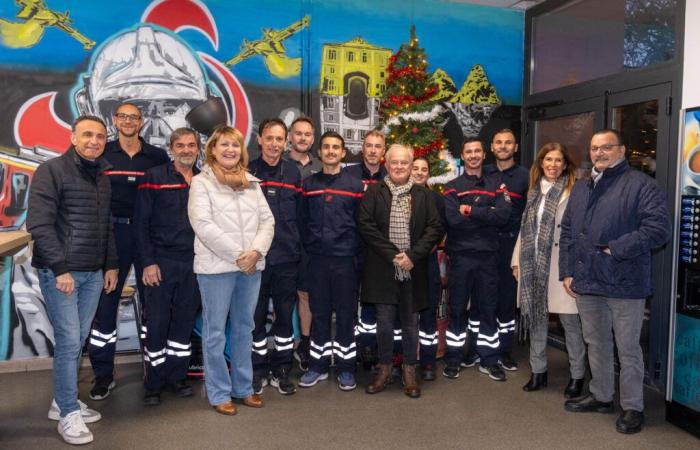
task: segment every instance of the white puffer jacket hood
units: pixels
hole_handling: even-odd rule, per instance
[[[274,234],[274,217],[259,185],[261,180],[246,172],[247,179],[251,182],[249,188],[241,191],[236,191],[229,187],[218,182],[210,166],[204,166],[201,172],[192,179],[189,196],[188,209],[189,219],[196,236],[194,246],[195,253],[194,273],[211,274],[239,271],[236,261],[242,251],[256,250],[264,256],[256,263],[257,270],[263,270],[265,266],[265,257],[271,245]]]

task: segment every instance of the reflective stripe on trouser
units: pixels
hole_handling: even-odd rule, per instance
[[[496,262],[497,256],[495,252],[472,252],[474,253],[452,255],[450,259],[449,280],[450,295],[449,300],[449,321],[446,336],[446,342],[447,346],[444,358],[448,364],[459,364],[463,358],[463,348],[466,341],[466,304],[470,303],[469,316],[469,331],[470,349],[476,351],[480,357],[483,365],[496,364],[500,351],[500,340],[496,322],[497,288]]]
[[[419,317],[419,334],[420,356],[420,362],[423,366],[428,365],[435,365],[436,361],[436,354],[438,342],[437,321],[437,310],[440,297],[442,292],[439,268],[437,258],[437,253],[433,252],[428,257],[428,307],[420,312]]]
[[[357,338],[357,343],[361,348],[368,347],[374,347],[377,345],[376,340],[376,336],[377,326],[375,305],[368,303],[360,303],[360,312],[357,325],[355,329]]]
[[[311,275],[309,290],[312,319],[310,357],[310,370],[322,373],[328,372],[331,352],[335,357],[336,365],[339,372],[355,372],[356,348],[353,323],[357,313],[356,288],[356,273],[352,257],[332,257],[316,255],[311,255],[309,268]],[[335,311],[335,339],[331,339],[331,320],[333,311]]]
[[[146,286],[146,325],[146,337],[144,349],[144,359],[146,363],[146,377],[144,383],[147,390],[161,390],[166,383],[173,383],[185,378],[192,350],[190,339],[197,312],[201,304],[200,296],[192,260],[179,261],[159,257],[155,259],[160,269],[162,279],[159,286]]]
[[[517,234],[513,237],[506,235],[499,237],[499,248],[497,260],[497,271],[498,277],[497,288],[498,292],[497,297],[498,304],[496,313],[499,321],[499,335],[501,350],[503,352],[509,352],[512,350],[515,331],[516,298],[517,294],[517,283],[512,273],[511,262],[513,250],[517,240]]]
[[[272,370],[273,372],[283,368],[291,370],[294,341],[292,315],[297,299],[298,262],[267,266],[262,273],[260,292],[255,312],[255,328],[253,332],[252,364],[255,375],[265,375]],[[270,332],[273,338],[274,348],[268,349],[267,315],[269,310],[270,298],[273,302],[274,318]]]
[[[113,377],[114,365],[114,356],[116,344],[117,318],[121,293],[132,264],[135,270],[135,276],[137,283],[139,301],[143,304],[144,292],[142,282],[142,267],[138,261],[135,234],[135,225],[114,223],[114,235],[119,261],[119,270],[117,284],[115,290],[109,294],[102,292],[93,322],[88,345],[88,353],[94,373],[96,377]]]

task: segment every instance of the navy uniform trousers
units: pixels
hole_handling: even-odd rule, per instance
[[[126,219],[115,218],[113,221],[114,235],[119,262],[118,280],[115,290],[109,294],[102,293],[94,319],[88,342],[88,352],[95,377],[113,378],[114,360],[117,338],[117,319],[120,300],[125,281],[132,265],[134,266],[139,300],[143,306],[144,298],[144,287],[142,283],[142,273],[143,269],[139,261],[136,245],[135,226],[131,223],[126,223]],[[144,330],[142,324],[142,329],[138,331],[142,339]]]
[[[145,287],[146,334],[144,354],[146,365],[145,389],[158,391],[165,385],[185,379],[192,351],[191,336],[197,314],[201,304],[201,299],[196,277],[193,271],[193,259],[179,260],[156,256],[156,262],[160,269],[162,279],[159,285]]]
[[[436,353],[438,344],[437,317],[438,307],[442,291],[441,280],[437,252],[433,252],[428,257],[428,307],[419,313],[419,333],[420,355],[420,363],[423,367],[436,365]]]
[[[297,298],[297,282],[299,263],[294,262],[268,265],[262,273],[261,283],[258,301],[255,312],[255,327],[253,331],[253,341],[252,358],[254,374],[258,376],[266,376],[271,370],[274,374],[281,369],[291,370],[294,339],[292,317]],[[268,334],[266,328],[266,319],[268,314],[270,297],[272,300],[275,319],[272,325],[271,332],[274,338],[274,347],[268,355]]]
[[[499,232],[499,238],[498,265],[497,269],[498,277],[498,294],[497,323],[500,335],[501,353],[508,353],[512,351],[515,329],[516,295],[517,297],[517,283],[512,273],[511,260],[513,252],[517,239],[517,233],[513,232]]]
[[[449,319],[446,340],[447,348],[443,359],[449,365],[458,365],[462,362],[464,346],[467,338],[466,307],[470,300],[468,329],[469,333],[469,348],[478,354],[484,366],[496,364],[500,355],[500,340],[496,317],[498,297],[497,252],[471,252],[451,255],[449,262]]]
[[[350,256],[332,256],[310,255],[309,273],[313,275],[310,280],[309,292],[312,321],[310,352],[310,370],[320,373],[326,373],[329,369],[331,354],[335,356],[336,365],[338,372],[355,372],[356,347],[354,336],[354,322],[357,312],[357,278],[354,258]],[[333,310],[335,313],[335,338],[331,341],[331,322]]]

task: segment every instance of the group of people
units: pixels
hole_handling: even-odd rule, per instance
[[[479,139],[466,139],[460,151],[465,173],[446,184],[442,194],[428,188],[429,160],[414,157],[411,147],[396,143],[385,149],[384,135],[375,129],[364,136],[361,163],[343,168],[346,151],[343,136],[333,131],[322,133],[316,158],[314,122],[302,116],[289,126],[277,118],[263,120],[256,134],[261,156],[250,162],[244,136],[237,129],[220,125],[208,138],[201,153],[199,133],[187,127],[173,130],[168,153],[145,143],[138,135],[144,122],[138,106],[124,102],[113,114],[118,139],[108,143],[105,123],[97,116],[79,116],[73,124],[69,151],[39,166],[33,179],[26,225],[34,240],[33,260],[54,332],[54,398],[49,413],[66,443],[81,444],[94,440],[86,425],[102,417],[78,399],[77,372],[85,340],[96,379],[89,396],[94,400],[106,399],[113,388],[117,309],[124,282],[133,264],[143,309],[141,329],[145,367],[145,404],[158,405],[166,388],[185,398],[193,393],[185,377],[192,350],[190,336],[201,305],[205,384],[208,401],[219,414],[236,415],[237,405],[263,407],[262,391],[268,384],[287,396],[298,389],[290,375],[295,356],[303,373],[297,385],[307,389],[328,378],[332,363],[340,390],[356,389],[356,356],[375,373],[365,392],[378,394],[400,373],[404,393],[413,399],[422,395],[419,380],[435,380],[437,339],[436,315],[442,289],[436,247],[444,240],[448,259],[448,320],[443,376],[457,379],[463,367],[473,367],[497,382],[519,367],[511,354],[516,329],[530,336],[531,378],[522,389],[532,392],[547,386],[546,344],[549,313],[558,313],[565,331],[571,374],[565,393],[568,412],[612,412],[614,388],[613,329],[620,362],[620,414],[616,429],[627,434],[643,428],[643,360],[639,342],[645,299],[650,293],[650,251],[668,241],[670,226],[664,195],[652,179],[628,166],[620,133],[606,129],[592,135],[590,154],[594,166],[590,179],[575,180],[575,164],[564,145],[554,142],[542,146],[530,171],[515,163],[516,135],[506,128],[495,133],[490,146],[496,163],[485,167],[486,150]],[[591,375],[588,395],[583,396],[587,352]],[[300,338],[295,352],[294,315],[299,317]],[[274,313],[271,328],[268,323],[270,304]],[[521,312],[517,327],[516,302]]]

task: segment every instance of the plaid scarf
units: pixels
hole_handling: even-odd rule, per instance
[[[410,249],[410,236],[409,227],[411,211],[410,190],[413,185],[413,179],[409,178],[408,182],[400,186],[395,185],[387,175],[384,180],[392,195],[392,199],[390,215],[389,240],[402,252]],[[395,264],[395,280],[403,281],[411,279],[410,272],[403,269]]]
[[[542,326],[547,326],[548,312],[548,285],[550,269],[551,253],[557,207],[566,183],[566,177],[560,177],[552,186],[547,193],[543,195],[540,182],[529,192],[526,207],[523,215],[520,234],[521,246],[519,262],[520,272],[520,338],[524,337],[528,330],[533,331]],[[540,201],[545,201],[543,213],[538,225],[537,217]]]

